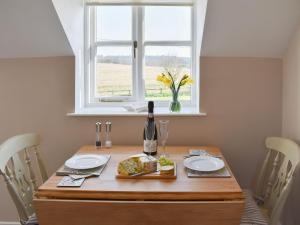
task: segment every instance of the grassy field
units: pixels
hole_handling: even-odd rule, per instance
[[[132,67],[131,65],[116,64],[104,63],[98,63],[97,66],[96,82],[97,88],[97,92],[102,96],[130,96],[132,93],[132,79],[131,75]],[[156,80],[156,76],[160,73],[164,71],[162,67],[158,67],[147,66],[145,69],[145,78],[146,100],[171,100],[171,91]],[[180,92],[180,100],[190,100],[190,87],[187,86],[182,88]]]

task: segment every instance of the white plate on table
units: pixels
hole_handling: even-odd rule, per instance
[[[65,162],[65,166],[71,169],[80,170],[91,169],[99,167],[103,165],[107,162],[107,158],[103,156],[99,155],[91,154],[87,154],[85,155],[76,155],[69,159]]]
[[[224,161],[218,158],[209,156],[194,156],[184,160],[184,166],[189,169],[202,172],[211,172],[219,170],[225,167]]]

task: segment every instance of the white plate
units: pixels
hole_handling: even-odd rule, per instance
[[[107,160],[107,158],[103,156],[99,155],[88,154],[86,155],[76,155],[69,159],[65,162],[65,166],[71,169],[81,170],[90,169],[96,168],[101,166],[105,164]]]
[[[191,157],[184,160],[184,166],[192,170],[203,172],[210,172],[219,170],[223,168],[224,168],[225,164],[224,163],[221,159],[209,156],[193,156],[195,157]]]

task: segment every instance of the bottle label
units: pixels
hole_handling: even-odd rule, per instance
[[[157,140],[144,140],[144,152],[149,153],[153,153],[157,151]]]

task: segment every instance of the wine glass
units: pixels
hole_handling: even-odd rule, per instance
[[[166,155],[165,146],[168,138],[169,128],[169,121],[167,120],[160,120],[159,123],[159,134],[161,141],[161,142],[163,149],[162,155],[164,156],[168,156]]]

